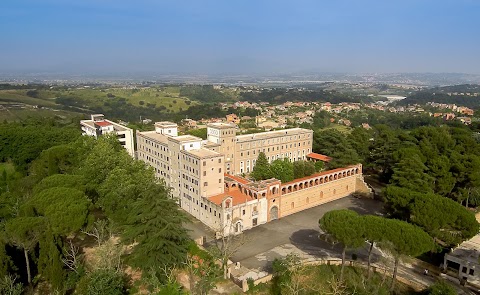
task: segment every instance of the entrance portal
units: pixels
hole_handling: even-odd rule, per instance
[[[278,208],[279,207],[275,206],[271,208],[270,213],[270,220],[274,220],[278,219]]]

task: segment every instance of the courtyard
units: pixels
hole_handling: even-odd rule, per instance
[[[235,262],[240,262],[242,266],[259,271],[269,271],[272,263],[274,259],[284,257],[290,253],[294,252],[302,256],[309,255],[318,256],[338,256],[340,248],[334,247],[330,244],[319,239],[319,230],[318,221],[326,212],[341,209],[350,209],[362,214],[380,214],[384,205],[378,201],[370,199],[363,199],[350,196],[344,198],[311,208],[295,214],[258,226],[243,233],[245,237],[244,243],[234,255],[231,260]]]

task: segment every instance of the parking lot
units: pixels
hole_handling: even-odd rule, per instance
[[[294,252],[304,255],[310,255],[318,257],[338,255],[340,249],[319,239],[319,230],[318,221],[328,211],[340,209],[350,209],[362,214],[377,214],[381,213],[383,204],[381,202],[369,199],[363,199],[355,198],[350,196],[311,208],[295,214],[255,227],[255,228],[244,231],[245,242],[230,260],[235,262],[239,262],[245,267],[259,271],[269,271],[272,261],[276,258],[284,257],[289,253]],[[210,229],[194,218],[191,218],[192,223],[184,225],[190,230],[190,236],[195,239],[204,236],[208,240],[213,240],[214,234]]]
[[[342,199],[331,202],[270,222],[251,229],[244,232],[246,242],[232,258],[232,261],[239,262],[247,268],[266,271],[269,270],[272,261],[278,257],[283,257],[292,252],[299,252],[317,256],[329,256],[336,255],[339,251],[331,245],[319,239],[319,231],[318,220],[328,211],[340,209],[350,209],[362,214],[377,214],[381,212],[383,203],[369,199],[359,199],[352,197],[347,197]]]

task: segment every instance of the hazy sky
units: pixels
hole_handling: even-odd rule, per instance
[[[480,73],[480,0],[408,0],[356,1],[332,0],[328,1],[234,0],[205,1],[198,0],[0,0],[0,72],[25,71],[88,73],[190,72],[201,73],[271,73],[304,71],[325,72],[449,72]]]

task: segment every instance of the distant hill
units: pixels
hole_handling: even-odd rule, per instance
[[[474,84],[461,84],[463,85],[458,85],[439,87],[435,87],[417,92],[398,102],[399,105],[416,104],[423,104],[430,102],[453,104],[464,106],[475,109],[480,108],[480,85]]]

